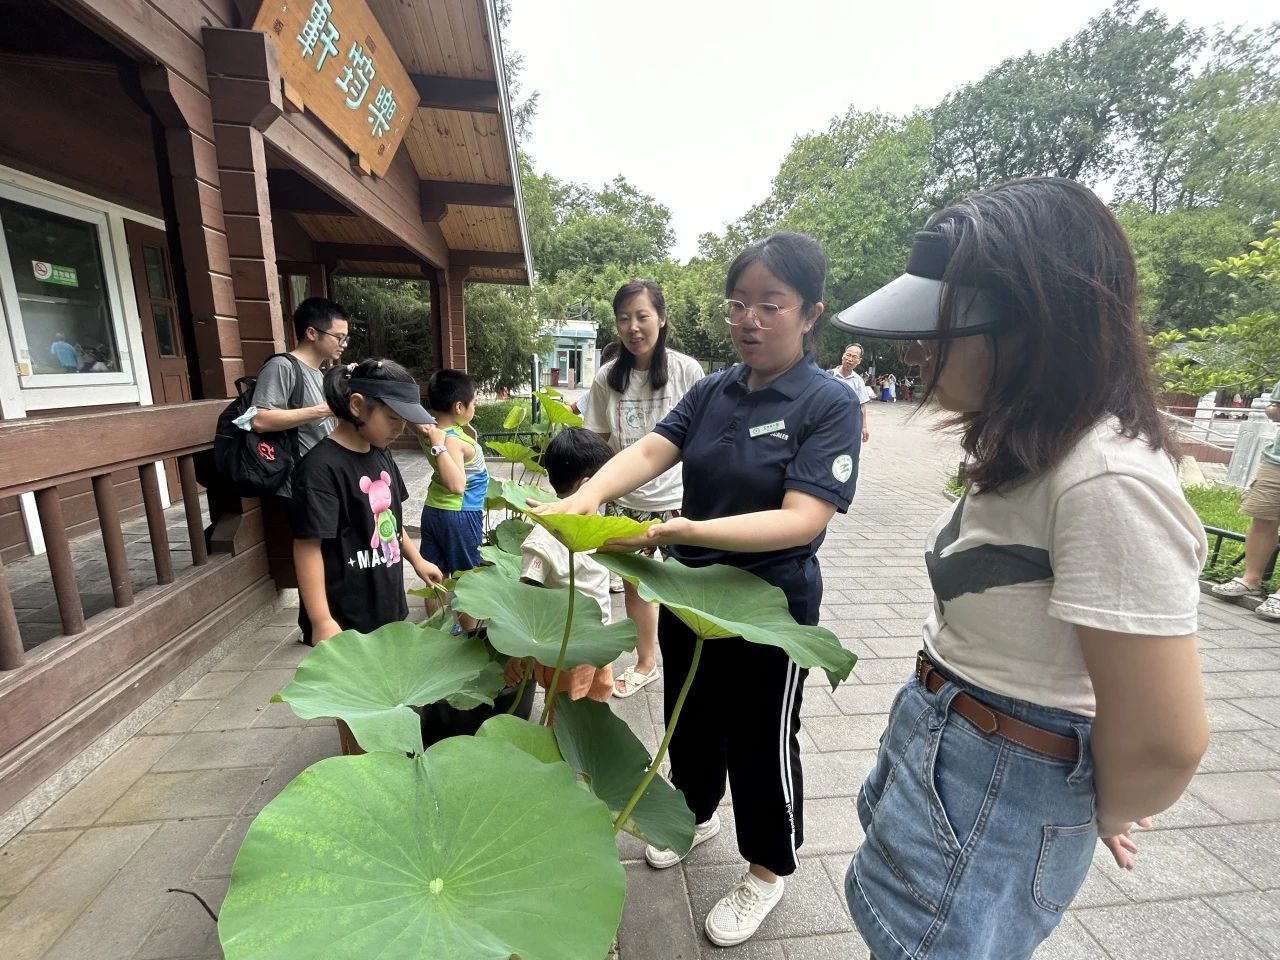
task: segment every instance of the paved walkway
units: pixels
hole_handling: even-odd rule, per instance
[[[305,649],[294,642],[294,610],[283,606],[79,784],[0,850],[0,957],[11,960],[199,960],[220,957],[213,923],[194,898],[167,888],[195,890],[217,910],[240,841],[253,815],[303,767],[336,751],[336,733],[328,722],[305,723],[268,698],[284,686]],[[938,490],[959,457],[953,442],[928,432],[922,418],[908,422],[906,405],[876,405],[855,508],[833,525],[822,555],[827,586],[824,620],[861,659],[849,683],[831,694],[813,677],[805,697],[806,844],[786,897],[752,942],[727,952],[701,938],[701,919],[739,870],[728,806],[722,836],[696,850],[682,867],[657,873],[644,866],[639,845],[626,838],[620,843],[631,886],[620,938],[623,960],[690,960],[736,956],[758,960],[830,960],[866,957],[865,948],[852,930],[843,900],[841,876],[861,836],[852,799],[872,758],[891,698],[910,667],[930,598],[919,547],[925,532],[945,503]],[[1141,838],[1140,868],[1124,875],[1100,855],[1074,909],[1037,955],[1045,960],[1169,960],[1280,958],[1280,650],[1280,629],[1208,598],[1202,605],[1202,653],[1214,740],[1188,795]],[[659,683],[614,706],[652,746],[656,743],[662,701]],[[413,487],[421,484],[421,462],[404,458]]]

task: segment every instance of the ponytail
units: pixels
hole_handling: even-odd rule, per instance
[[[326,372],[323,383],[324,398],[335,417],[359,428],[365,424],[351,411],[350,400],[352,393],[350,382],[353,377],[374,380],[414,382],[413,376],[403,367],[394,361],[374,358],[369,358],[356,363],[335,365]],[[384,404],[381,399],[362,396],[367,407]]]

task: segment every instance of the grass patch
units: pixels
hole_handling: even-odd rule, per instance
[[[478,404],[472,425],[479,434],[488,434],[505,432],[504,421],[511,410],[523,406],[527,412],[523,426],[527,425],[531,408],[531,400],[527,398],[512,398],[507,400]]]
[[[1205,525],[1241,533],[1247,532],[1250,520],[1239,512],[1241,493],[1233,488],[1217,486],[1188,486],[1183,488],[1186,498]]]

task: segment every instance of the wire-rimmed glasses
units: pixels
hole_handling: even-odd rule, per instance
[[[727,298],[724,302],[725,314],[725,322],[733,326],[739,326],[743,324],[748,313],[754,316],[757,327],[762,330],[769,330],[776,319],[783,314],[800,309],[800,305],[784,308],[772,303],[759,303],[749,306],[741,301]]]

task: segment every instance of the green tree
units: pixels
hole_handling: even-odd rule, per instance
[[[540,207],[539,238],[534,242],[535,266],[540,280],[554,283],[561,274],[584,268],[598,268],[608,264],[624,266],[644,266],[664,259],[674,240],[670,225],[670,210],[619,176],[598,191],[581,184],[564,183],[544,174],[534,186],[539,203],[545,198],[550,205],[550,215],[546,216],[546,205]]]
[[[1180,91],[1167,113],[1135,147],[1133,161],[1120,177],[1118,198],[1138,204],[1153,213],[1182,208],[1199,208],[1221,204],[1234,205],[1256,214],[1255,225],[1261,227],[1280,215],[1280,113],[1280,23],[1252,31],[1220,29],[1205,43],[1208,51],[1198,73]]]
[[[1242,285],[1253,295],[1269,296],[1273,307],[1254,311],[1231,321],[1190,331],[1189,337],[1178,331],[1163,332],[1152,339],[1160,352],[1156,367],[1176,390],[1199,394],[1212,390],[1227,389],[1249,394],[1269,389],[1280,377],[1280,223],[1278,219],[1263,239],[1252,242],[1247,253],[1216,261],[1208,268],[1210,274],[1228,277]]]
[[[938,204],[998,182],[1028,175],[1055,175],[1094,182],[1110,176],[1125,164],[1127,144],[1150,142],[1191,79],[1191,64],[1203,45],[1203,35],[1182,22],[1172,24],[1158,9],[1140,10],[1136,0],[1119,0],[1074,36],[1045,54],[1028,53],[1001,63],[981,79],[949,94],[930,114],[935,133],[933,152],[939,173],[934,196]]]
[[[1133,247],[1138,266],[1141,317],[1155,330],[1188,329],[1210,325],[1229,317],[1241,298],[1240,287],[1225,276],[1206,273],[1205,264],[1243,249],[1256,235],[1250,225],[1250,214],[1236,206],[1214,206],[1155,213],[1136,205],[1127,205],[1116,211]]]
[[[348,358],[382,357],[394,359],[420,379],[427,377],[436,367],[432,345],[429,291],[426,282],[339,276],[333,282],[335,298],[349,311],[351,322],[351,341],[346,352]]]
[[[489,284],[468,284],[465,289],[468,372],[483,388],[489,390],[512,389],[528,382],[532,355],[543,353],[547,345],[542,316],[538,308],[538,298],[530,288]]]

